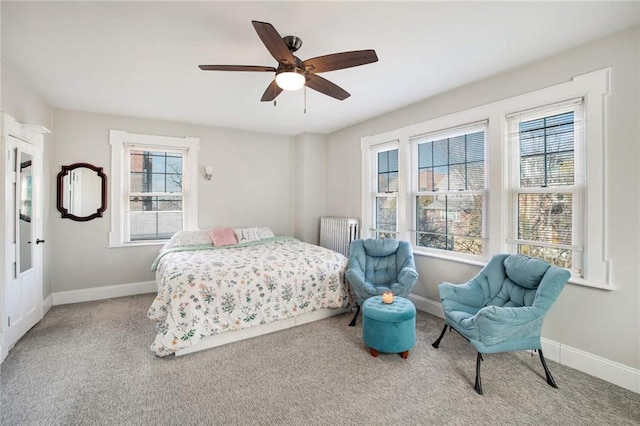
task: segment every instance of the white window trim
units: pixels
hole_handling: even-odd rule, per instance
[[[409,160],[411,156],[409,138],[417,135],[436,132],[483,120],[489,120],[485,149],[487,177],[487,251],[484,259],[467,257],[452,253],[431,253],[415,249],[416,254],[478,265],[484,264],[491,255],[508,252],[509,222],[501,219],[510,213],[510,196],[505,167],[509,158],[507,143],[508,130],[506,117],[513,113],[580,97],[584,97],[586,153],[586,170],[587,190],[583,206],[589,214],[584,218],[583,244],[585,248],[583,268],[583,278],[572,277],[569,283],[613,291],[615,287],[611,281],[611,264],[607,257],[606,198],[606,162],[607,156],[606,123],[607,119],[606,102],[610,92],[610,67],[577,76],[567,82],[471,109],[379,134],[361,138],[362,160],[362,221],[364,229],[368,229],[372,224],[371,207],[371,147],[397,139],[399,147],[398,239],[411,241],[409,230],[413,213],[409,210],[411,193],[408,183]]]
[[[163,147],[170,149],[187,149],[187,158],[183,172],[186,177],[183,188],[184,230],[198,230],[198,178],[197,174],[198,164],[199,138],[189,137],[175,137],[138,134],[117,130],[110,130],[111,160],[111,203],[112,208],[111,217],[111,230],[109,234],[109,248],[157,245],[164,244],[165,240],[125,242],[125,235],[126,228],[124,210],[127,201],[125,187],[126,183],[123,173],[125,169],[124,161],[130,161],[124,158],[125,146],[129,144],[138,146]]]

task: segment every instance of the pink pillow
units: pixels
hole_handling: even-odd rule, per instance
[[[223,228],[213,229],[210,233],[211,238],[213,242],[214,246],[222,246],[226,245],[237,244],[237,240],[232,228],[228,227]]]

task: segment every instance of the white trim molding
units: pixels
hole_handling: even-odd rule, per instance
[[[96,287],[77,290],[73,290],[58,292],[54,292],[51,296],[53,306],[99,300],[128,296],[140,294],[153,293],[157,293],[157,286],[155,281],[142,282],[116,285],[100,287]]]
[[[625,365],[581,350],[546,338],[540,338],[546,359],[550,360],[575,369],[637,393],[640,393],[640,370]],[[443,310],[441,303],[413,294],[409,294],[408,298],[414,303],[417,309],[440,318],[444,318]],[[436,335],[441,330],[436,330]]]

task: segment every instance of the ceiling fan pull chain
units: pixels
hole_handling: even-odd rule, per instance
[[[305,84],[304,89],[304,113],[306,116],[307,110],[307,88]]]

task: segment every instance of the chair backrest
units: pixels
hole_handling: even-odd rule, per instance
[[[569,271],[553,266],[538,258],[533,258],[523,255],[500,255],[491,267],[496,268],[498,263],[501,271],[493,271],[492,276],[489,280],[489,294],[484,295],[487,300],[486,305],[491,305],[508,307],[535,306],[545,311],[551,306],[568,280],[570,275]],[[490,266],[491,262],[486,266]]]
[[[386,285],[397,281],[398,272],[411,260],[413,260],[411,246],[408,242],[392,239],[366,239],[353,241],[351,244],[350,256],[355,256],[365,274],[366,281],[374,285]]]

